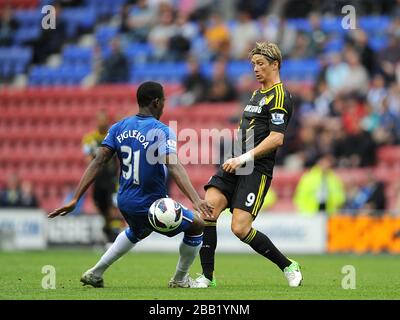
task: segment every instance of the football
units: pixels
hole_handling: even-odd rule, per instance
[[[180,226],[182,219],[182,209],[181,205],[177,202],[170,198],[162,198],[155,201],[151,206],[148,213],[148,217],[151,225],[157,230],[162,232],[166,232],[174,230]]]

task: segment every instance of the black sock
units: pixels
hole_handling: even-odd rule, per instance
[[[203,233],[203,242],[202,246],[200,250],[200,258],[204,276],[208,279],[212,281],[213,280],[213,276],[215,261],[215,252],[217,244],[217,238],[216,221],[209,221],[205,220],[206,224]]]
[[[270,260],[274,263],[283,271],[283,269],[291,264],[291,261],[286,258],[274,245],[268,237],[264,234],[252,228],[246,237],[242,241],[250,245],[256,252]]]

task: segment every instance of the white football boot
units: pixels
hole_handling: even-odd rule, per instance
[[[87,270],[81,277],[80,282],[82,282],[84,286],[86,285],[90,285],[96,288],[103,288],[104,286],[104,281],[102,277],[100,276],[95,275],[91,270]]]
[[[295,261],[293,260],[289,260],[292,261],[291,265],[290,265],[284,269],[284,275],[286,278],[288,282],[290,287],[297,287],[301,285],[302,283],[303,278],[301,273],[299,264]]]
[[[181,281],[177,281],[172,278],[169,282],[168,287],[171,288],[207,288],[207,285],[203,284],[205,283],[200,283],[191,278],[189,275],[186,275],[184,279]]]
[[[216,281],[214,278],[212,281],[207,278],[202,274],[198,274],[199,276],[194,280],[197,282],[203,284],[207,287],[216,287]]]

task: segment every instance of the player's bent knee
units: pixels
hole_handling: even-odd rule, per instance
[[[249,232],[251,228],[251,225],[250,227],[246,225],[233,222],[232,221],[231,228],[232,232],[241,240],[245,238]]]
[[[205,200],[209,202],[214,208],[213,213],[213,218],[206,218],[207,220],[212,221],[217,221],[218,218],[222,211],[226,209],[228,202],[224,194],[218,189],[214,187],[210,187],[212,188],[207,189],[205,196]]]
[[[195,216],[193,223],[187,231],[187,233],[193,235],[197,235],[202,234],[205,226],[203,219],[197,216]]]

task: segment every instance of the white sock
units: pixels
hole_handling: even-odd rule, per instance
[[[102,276],[103,274],[110,265],[116,261],[135,246],[136,244],[132,243],[128,238],[124,230],[119,234],[114,242],[104,254],[93,268],[89,269],[97,276]]]
[[[174,280],[177,281],[182,281],[188,273],[190,267],[194,261],[200,250],[202,243],[196,246],[187,245],[182,241],[179,248],[180,257],[176,268],[176,272],[174,276]]]

